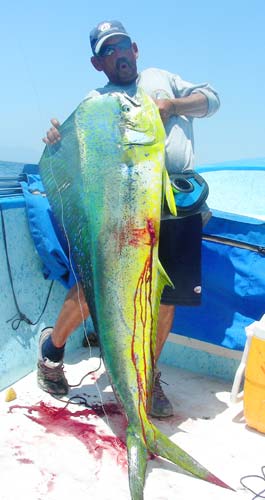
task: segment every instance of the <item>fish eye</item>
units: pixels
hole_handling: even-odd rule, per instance
[[[127,105],[123,105],[122,107],[122,111],[127,112],[131,111],[130,110],[130,107]]]

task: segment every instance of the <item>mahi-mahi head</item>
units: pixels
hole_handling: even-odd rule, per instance
[[[60,128],[62,140],[55,146],[46,147],[40,162],[40,170],[49,200],[58,223],[66,234],[99,338],[105,367],[110,378],[113,389],[122,406],[127,417],[127,443],[130,491],[132,500],[142,500],[148,452],[159,455],[180,466],[192,474],[225,487],[228,487],[209,472],[175,444],[150,421],[147,414],[152,389],[158,312],[161,293],[165,285],[171,284],[158,259],[158,244],[162,205],[166,202],[171,212],[175,213],[175,204],[165,167],[164,154],[165,132],[156,106],[144,92],[139,90],[134,98],[122,93],[111,93],[84,100]]]

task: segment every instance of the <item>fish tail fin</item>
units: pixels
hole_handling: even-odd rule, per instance
[[[155,426],[151,423],[147,422],[145,430],[147,445],[149,451],[166,459],[180,467],[196,477],[217,485],[224,488],[233,489],[210,472],[192,457],[173,442]]]
[[[127,429],[126,438],[128,461],[129,487],[130,485],[131,499],[134,500],[143,500],[143,492],[145,479],[145,475],[147,464],[147,457],[148,455],[146,446],[143,437],[142,433],[137,433],[133,431],[133,427],[129,425]]]

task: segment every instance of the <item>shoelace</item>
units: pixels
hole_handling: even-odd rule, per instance
[[[153,394],[158,398],[162,400],[166,399],[165,398],[165,395],[161,386],[161,382],[165,384],[167,383],[161,380],[161,372],[159,372],[155,377],[154,387],[153,390]]]
[[[65,365],[61,364],[56,367],[51,368],[47,367],[43,361],[38,362],[40,363],[41,369],[44,376],[47,376],[48,379],[55,382],[59,381],[63,376],[64,378],[64,372],[63,368],[64,366]]]

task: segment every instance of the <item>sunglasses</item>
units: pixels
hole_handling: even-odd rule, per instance
[[[111,55],[117,50],[127,50],[131,48],[132,47],[132,43],[130,39],[128,38],[124,38],[117,43],[112,45],[103,45],[98,54],[101,57],[107,57]]]

